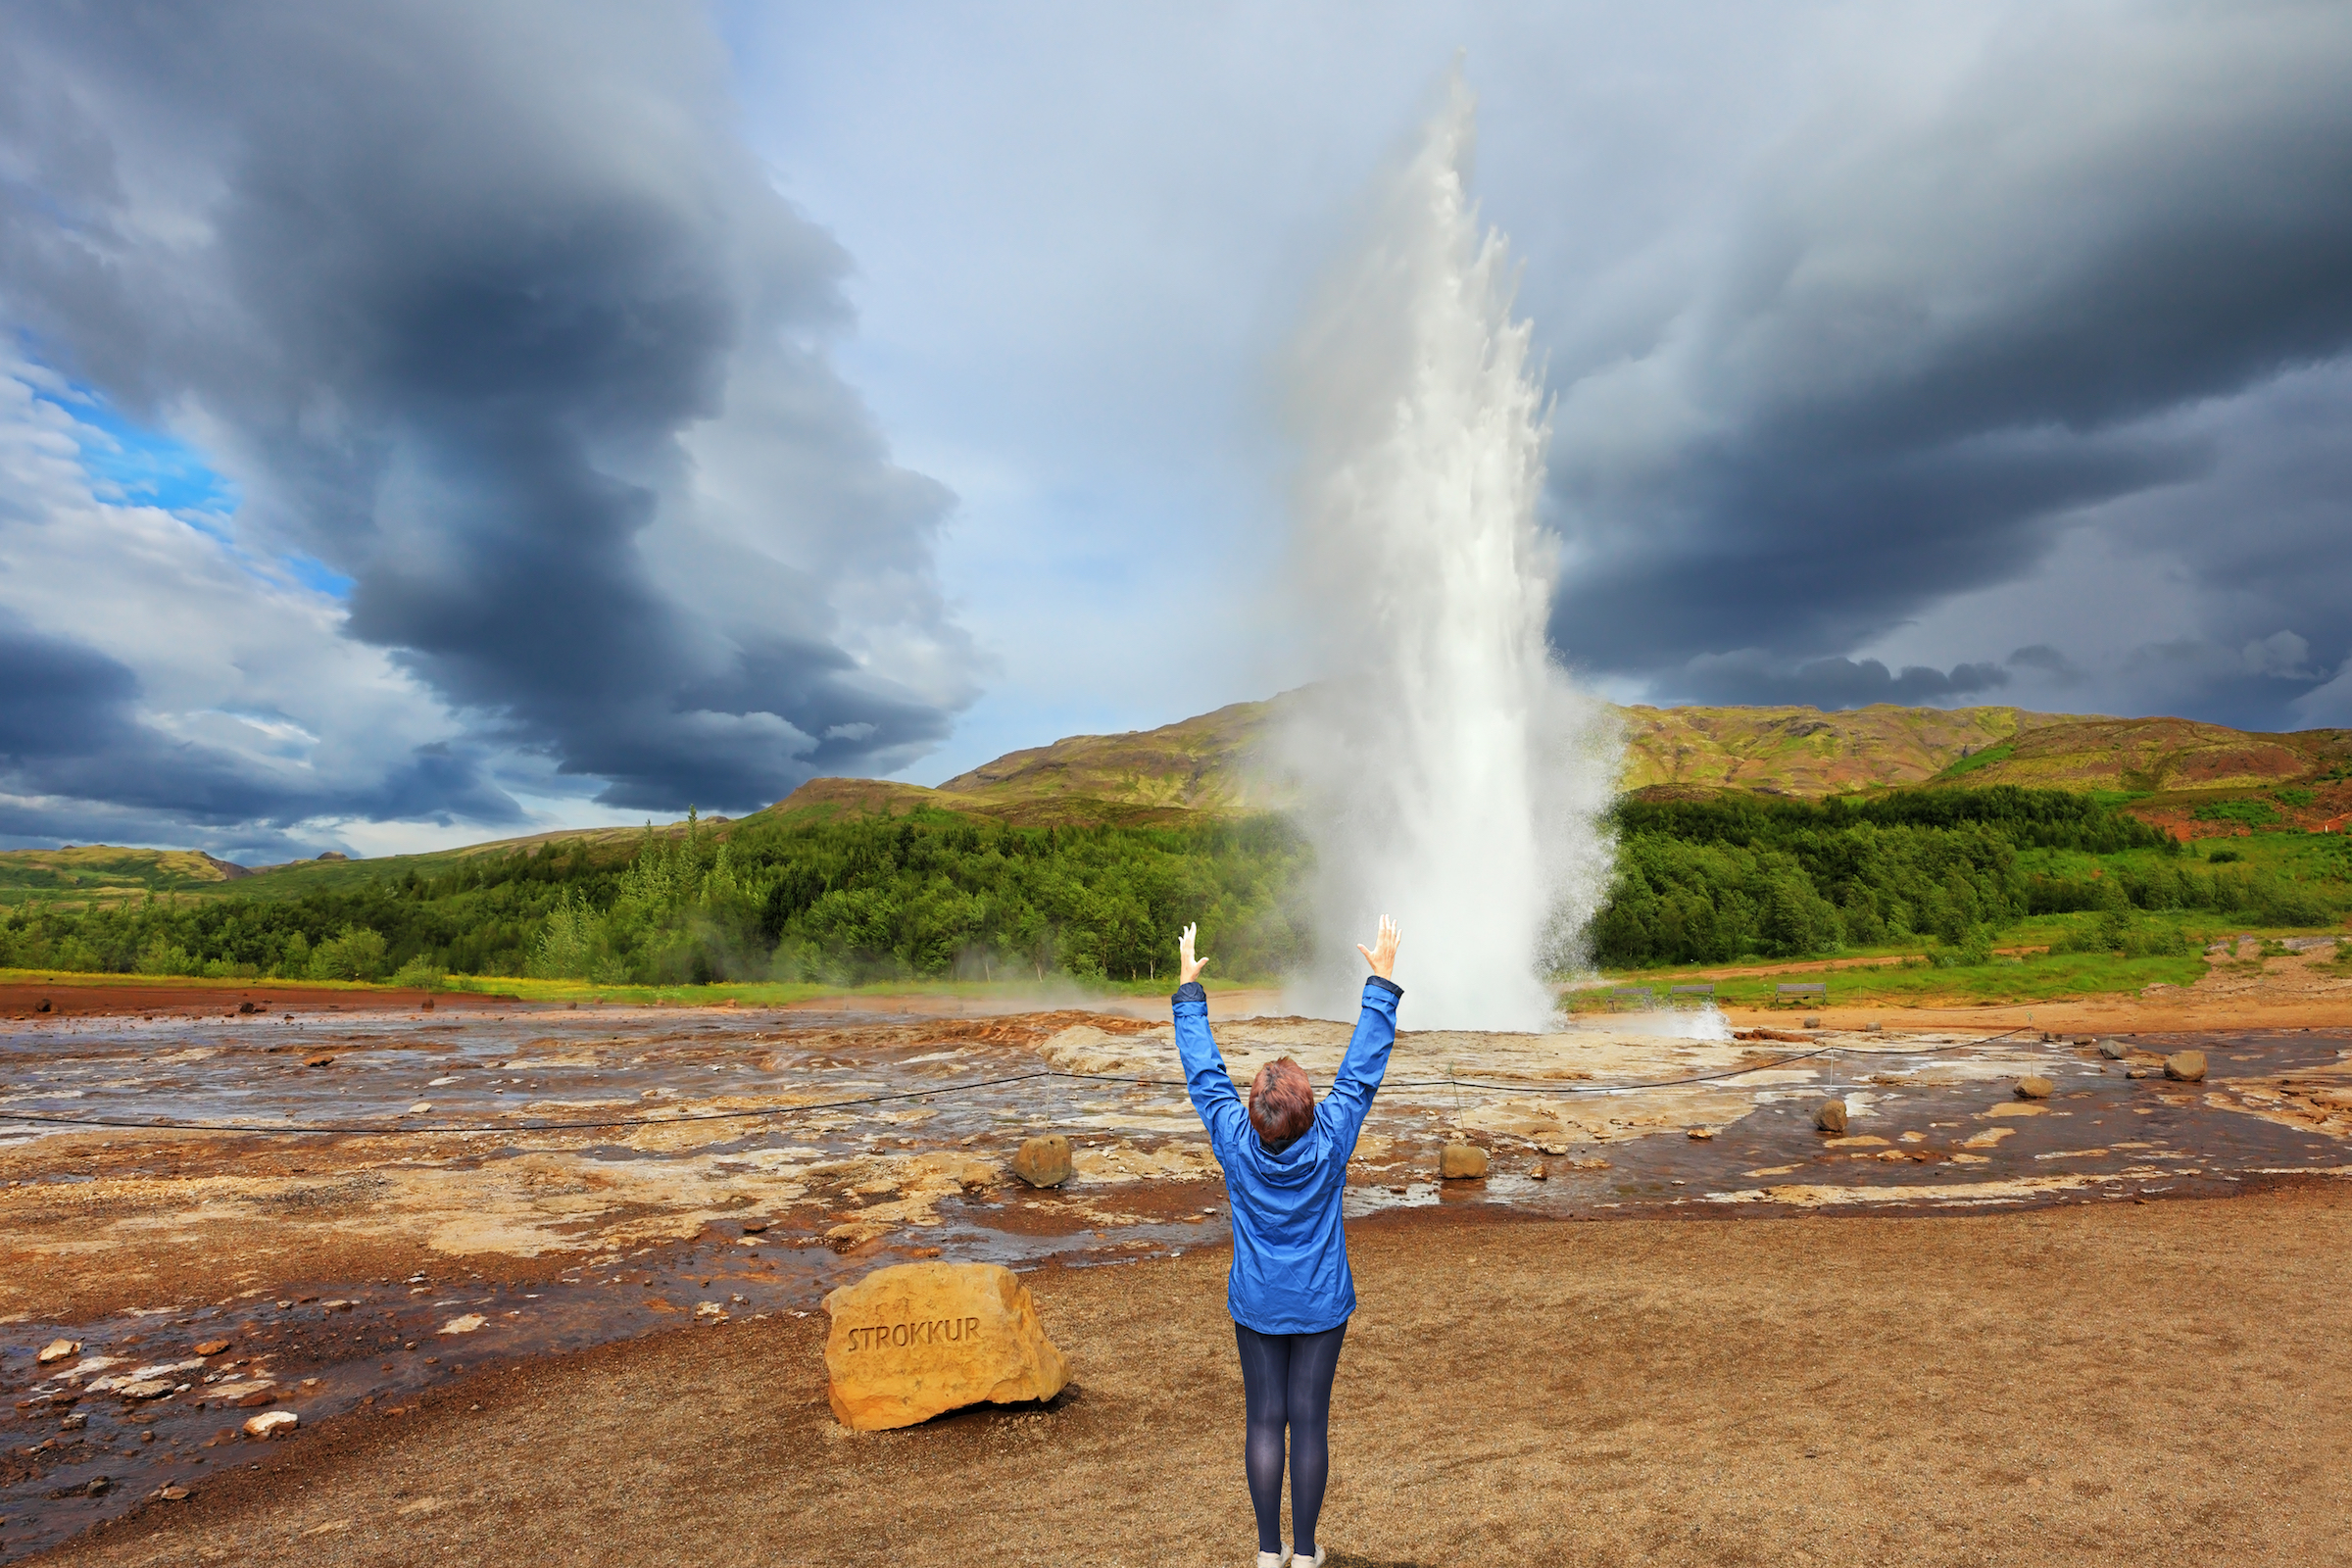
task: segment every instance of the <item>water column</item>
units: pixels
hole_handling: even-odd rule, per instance
[[[1310,626],[1322,679],[1295,701],[1278,760],[1300,784],[1318,862],[1313,892],[1319,958],[1296,986],[1299,1005],[1324,1013],[1349,1011],[1362,966],[1353,950],[1385,909],[1402,926],[1412,1027],[1541,1029],[1553,1008],[1545,974],[1569,960],[1603,889],[1610,856],[1602,821],[1616,765],[1616,741],[1599,706],[1576,694],[1551,657],[1546,636],[1557,552],[1537,518],[1551,430],[1526,321],[1512,318],[1512,270],[1503,237],[1482,227],[1464,183],[1474,136],[1474,101],[1457,76],[1417,145],[1371,192],[1358,244],[1325,281],[1295,351],[1292,408],[1301,458],[1294,535],[1298,610]]]

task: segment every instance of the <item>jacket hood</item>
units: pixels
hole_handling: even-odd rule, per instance
[[[1269,1186],[1284,1188],[1304,1187],[1311,1183],[1322,1164],[1329,1148],[1329,1134],[1318,1105],[1317,1120],[1278,1153],[1268,1152],[1254,1133],[1242,1142],[1246,1156]]]

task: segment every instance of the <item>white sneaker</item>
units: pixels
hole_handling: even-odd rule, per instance
[[[1295,1552],[1289,1554],[1295,1568],[1323,1568],[1326,1554],[1326,1548],[1318,1544],[1310,1563],[1306,1558],[1297,1556]]]
[[[1278,1552],[1258,1551],[1256,1558],[1257,1568],[1284,1568],[1292,1562],[1293,1553],[1286,1549]]]

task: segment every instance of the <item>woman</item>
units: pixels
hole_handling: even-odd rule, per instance
[[[1180,985],[1173,998],[1175,1032],[1192,1098],[1227,1179],[1234,1248],[1228,1294],[1247,1392],[1246,1470],[1258,1532],[1258,1568],[1282,1568],[1294,1558],[1282,1549],[1278,1520],[1287,1426],[1296,1561],[1321,1568],[1325,1555],[1314,1537],[1329,1469],[1327,1423],[1331,1388],[1354,1296],[1341,1217],[1347,1164],[1388,1062],[1401,990],[1391,979],[1398,938],[1395,924],[1384,915],[1374,949],[1358,948],[1371,967],[1355,1031],[1331,1089],[1319,1107],[1302,1068],[1287,1057],[1259,1069],[1245,1111],[1207,1024],[1205,993],[1198,978],[1209,960],[1195,957],[1196,926],[1182,932]]]

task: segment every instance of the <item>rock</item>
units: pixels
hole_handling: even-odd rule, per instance
[[[1531,1178],[1535,1180],[1547,1180],[1548,1174],[1547,1166],[1544,1161],[1539,1160],[1530,1171]]]
[[[242,1426],[243,1431],[249,1438],[269,1440],[290,1433],[298,1426],[299,1418],[293,1411],[274,1410],[247,1419]]]
[[[1808,1015],[1803,1018],[1802,1027],[1809,1029],[1819,1029],[1822,1025],[1821,1015]]]
[[[2054,1083],[2047,1078],[2037,1075],[2027,1075],[2019,1079],[2015,1086],[2015,1094],[2018,1099],[2032,1101],[2048,1100],[2054,1093]]]
[[[155,1378],[133,1379],[119,1383],[111,1392],[125,1399],[142,1401],[168,1396],[177,1386],[168,1376]]]
[[[37,1354],[37,1364],[45,1366],[79,1353],[81,1347],[80,1342],[57,1339],[43,1348]]]
[[[86,1494],[93,1497],[102,1495],[112,1490],[113,1484],[110,1477],[100,1475],[90,1479],[83,1489]]]
[[[2203,1052],[2185,1051],[2167,1056],[2163,1061],[2163,1072],[2168,1079],[2191,1083],[2203,1081],[2207,1072],[2207,1061]]]
[[[335,1059],[333,1054],[321,1054],[306,1059],[304,1065],[308,1067],[324,1067],[331,1066]]]
[[[432,997],[428,996],[423,999],[419,1004],[421,1010],[430,1011],[435,1010],[436,1004],[435,1001]]]
[[[232,1341],[224,1339],[216,1339],[199,1344],[194,1348],[195,1355],[207,1357],[222,1353],[231,1348]]]
[[[2123,1060],[2127,1054],[2127,1048],[2119,1041],[2109,1038],[2098,1041],[2097,1049],[2099,1054],[2103,1058],[2113,1060]]]
[[[1067,1360],[1044,1333],[1030,1293],[1010,1270],[997,1264],[920,1262],[884,1267],[825,1296],[823,1303],[832,1320],[825,1350],[830,1403],[838,1419],[856,1431],[873,1431],[908,1426],[967,1404],[1051,1399],[1070,1381]]]
[[[1490,1169],[1490,1157],[1487,1151],[1477,1145],[1454,1141],[1444,1146],[1440,1157],[1440,1177],[1444,1180],[1484,1178]]]
[[[86,1412],[76,1411],[66,1416],[60,1425],[62,1431],[74,1431],[83,1429],[87,1425],[88,1417]]]
[[[1711,1141],[1716,1134],[1712,1128],[1704,1126],[1693,1126],[1687,1129],[1687,1138],[1693,1141]]]
[[[468,1313],[452,1318],[440,1327],[437,1333],[444,1336],[473,1333],[485,1326],[486,1320],[482,1314]]]
[[[1834,1135],[1845,1134],[1848,1122],[1847,1106],[1843,1099],[1825,1101],[1815,1111],[1814,1124],[1819,1131]]]
[[[160,1488],[156,1494],[159,1499],[167,1501],[184,1501],[192,1494],[190,1489],[182,1485],[172,1484]]]
[[[1864,1032],[1878,1033],[1882,1031],[1882,1024],[1878,1021],[1871,1021],[1864,1024]]]
[[[237,1011],[240,1015],[250,1015],[256,1011],[256,1004],[249,1000],[240,1002]]]
[[[1024,1142],[1012,1162],[1013,1173],[1029,1186],[1040,1188],[1057,1187],[1069,1179],[1073,1170],[1069,1141],[1065,1135],[1049,1134],[1030,1138]]]
[[[768,1230],[772,1222],[765,1219],[744,1221],[741,1226],[742,1232],[747,1236],[757,1236],[762,1234]]]
[[[417,1102],[409,1106],[406,1114],[413,1115],[420,1115],[430,1113],[434,1108],[432,1103],[428,1102]]]
[[[2126,1075],[2128,1079],[2144,1079],[2155,1076],[2155,1069],[2139,1066],[2135,1066],[2128,1069]]]
[[[52,1001],[47,998],[43,998],[38,1001],[33,1010],[37,1013],[49,1013],[52,1009]]]

